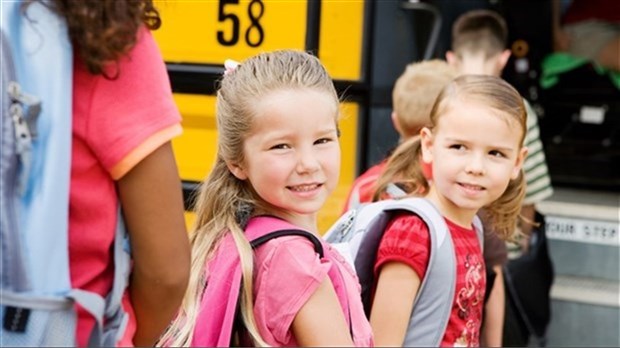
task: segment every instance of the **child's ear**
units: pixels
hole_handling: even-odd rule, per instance
[[[433,137],[432,133],[430,129],[425,126],[420,132],[420,142],[422,154],[422,158],[424,162],[429,163],[433,163],[433,155],[432,151],[433,141]]]
[[[499,58],[497,62],[498,66],[497,67],[500,72],[504,69],[511,55],[511,51],[507,49],[506,49],[499,54]]]
[[[400,137],[402,138],[403,137],[402,130],[401,126],[399,122],[397,113],[394,111],[392,111],[391,115],[391,119],[394,127],[397,132],[398,132]]]
[[[516,163],[512,173],[511,178],[513,180],[517,178],[526,158],[528,153],[528,148],[526,147],[522,147],[518,154],[516,161]]]
[[[234,176],[240,180],[246,180],[248,176],[242,166],[236,163],[229,162],[225,162],[229,170]]]
[[[457,55],[452,51],[448,50],[446,53],[446,60],[450,66],[451,66],[454,68],[458,68],[459,60]]]

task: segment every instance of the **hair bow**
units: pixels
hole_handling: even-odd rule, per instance
[[[224,75],[226,75],[232,73],[240,64],[240,63],[231,59],[226,59],[224,63],[225,71],[224,70]]]

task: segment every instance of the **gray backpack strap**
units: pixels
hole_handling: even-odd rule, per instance
[[[483,224],[481,220],[478,215],[474,216],[473,224],[476,231],[481,251],[482,253],[484,250],[484,229]]]
[[[122,306],[122,298],[128,283],[130,271],[130,264],[131,260],[129,250],[128,237],[124,222],[124,218],[119,206],[117,217],[117,224],[114,245],[114,263],[115,269],[112,288],[105,300],[96,294],[97,300],[91,296],[85,296],[82,291],[76,292],[76,301],[90,312],[96,319],[97,323],[91,332],[88,345],[91,347],[95,346],[112,347],[117,346],[125,331],[129,320],[128,314],[124,310]]]
[[[422,280],[418,293],[414,301],[414,305],[403,346],[440,346],[450,315],[455,291],[456,273],[456,262],[453,244],[448,228],[442,215],[431,202],[423,198],[408,198],[392,201],[389,209],[410,211],[421,217],[428,227],[431,244],[431,250],[426,275]]]
[[[103,346],[116,346],[124,334],[129,318],[122,306],[122,301],[123,295],[128,285],[129,277],[131,270],[131,260],[128,234],[125,226],[124,219],[119,205],[117,217],[117,224],[114,248],[114,261],[115,269],[112,289],[106,298],[105,317],[105,323],[103,333],[103,340],[100,344]]]

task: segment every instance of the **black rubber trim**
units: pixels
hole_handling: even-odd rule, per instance
[[[305,47],[305,50],[310,52],[314,54],[315,56],[319,56],[320,30],[321,8],[321,1],[311,0],[307,0],[307,19]]]
[[[254,250],[267,242],[272,239],[284,236],[301,236],[306,238],[313,244],[315,251],[319,254],[320,258],[324,258],[324,252],[323,247],[321,243],[317,237],[313,234],[309,232],[301,230],[295,230],[292,229],[288,230],[282,230],[274,231],[253,240],[250,243],[250,244]]]

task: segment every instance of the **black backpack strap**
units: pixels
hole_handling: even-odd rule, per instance
[[[324,258],[324,252],[323,247],[319,239],[315,235],[307,231],[290,229],[288,230],[280,230],[268,233],[249,242],[253,249],[256,249],[267,242],[275,238],[286,236],[301,236],[306,238],[313,244],[315,251],[319,254],[320,258]]]
[[[288,229],[286,230],[279,230],[268,233],[252,240],[250,242],[252,249],[256,249],[273,239],[286,236],[299,236],[307,238],[313,245],[316,252],[320,258],[324,258],[324,252],[323,247],[318,237],[311,233],[303,230]],[[240,293],[237,300],[237,305],[231,336],[230,347],[241,346],[246,346],[251,343],[244,340],[249,340],[246,329],[241,316],[240,306],[242,286],[240,288]]]

